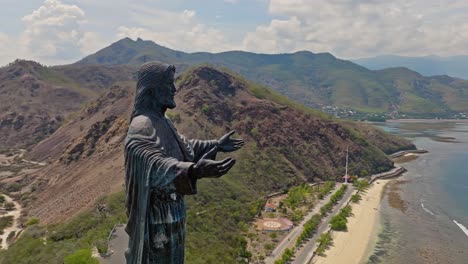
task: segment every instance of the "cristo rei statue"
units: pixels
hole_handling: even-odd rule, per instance
[[[235,159],[229,158],[219,161],[215,160],[217,152],[229,152],[239,150],[245,142],[240,139],[231,139],[232,131],[217,140],[190,140],[179,134],[173,124],[165,115],[166,110],[175,108],[176,104],[174,100],[176,89],[174,83],[175,66],[156,62],[150,62],[142,65],[139,71],[135,97],[135,101],[130,123],[125,141],[125,158],[126,210],[128,217],[128,222],[125,229],[129,236],[128,248],[125,254],[127,264],[184,263],[184,249],[186,214],[184,195],[192,195],[197,193],[196,183],[200,178],[217,178],[227,173],[235,165]]]

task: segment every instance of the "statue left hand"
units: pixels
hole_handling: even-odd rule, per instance
[[[244,144],[244,140],[240,139],[232,139],[229,137],[235,133],[235,131],[231,131],[223,136],[218,140],[218,150],[222,152],[230,152],[235,151],[241,148]]]

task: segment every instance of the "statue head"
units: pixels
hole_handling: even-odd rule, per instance
[[[148,62],[141,66],[138,72],[138,78],[135,97],[134,109],[131,118],[147,112],[159,112],[164,113],[167,108],[172,109],[176,107],[176,104],[174,98],[176,90],[174,83],[175,66],[158,62]]]

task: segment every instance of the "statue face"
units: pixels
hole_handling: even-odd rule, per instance
[[[176,89],[174,83],[174,72],[170,71],[169,76],[162,84],[158,84],[155,89],[156,89],[155,94],[155,99],[158,103],[160,105],[167,108],[172,109],[176,107],[176,104],[174,98],[176,91]]]

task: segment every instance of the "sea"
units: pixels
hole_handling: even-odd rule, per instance
[[[363,263],[375,264],[379,263],[400,264],[426,264],[437,263],[446,264],[451,263],[468,264],[468,121],[412,120],[408,121],[402,120],[375,124],[388,132],[408,138],[419,148],[429,152],[411,161],[400,164],[409,171],[402,176],[388,183],[383,194],[380,212],[380,227],[375,245],[369,249],[369,254]]]

